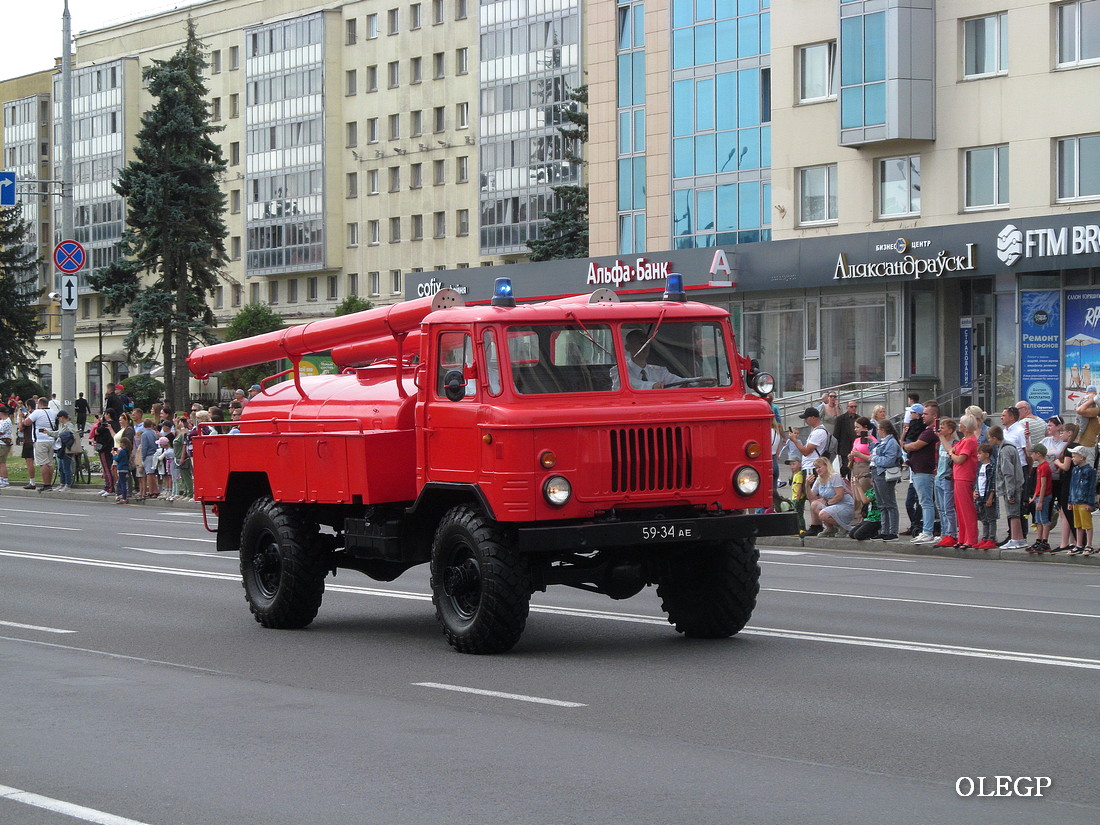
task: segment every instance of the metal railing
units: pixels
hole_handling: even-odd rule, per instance
[[[808,407],[817,407],[821,402],[821,396],[828,392],[836,392],[840,398],[841,410],[845,411],[847,402],[854,400],[858,403],[858,415],[870,417],[875,406],[880,405],[886,407],[888,413],[898,410],[892,417],[899,418],[904,407],[905,394],[911,382],[900,380],[894,381],[862,382],[850,382],[821,388],[813,391],[789,394],[776,399],[774,403],[779,407],[784,425],[797,426],[798,416]]]

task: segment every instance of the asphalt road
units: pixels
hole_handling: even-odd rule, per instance
[[[0,824],[104,822],[113,825],[440,823],[1025,823],[1094,823],[1100,820],[1098,724],[1100,570],[1092,567],[774,548],[763,553],[763,590],[751,626],[732,640],[696,643],[682,638],[665,622],[652,589],[624,602],[561,588],[536,595],[526,633],[513,653],[494,657],[463,656],[449,650],[434,620],[424,567],[386,585],[348,571],[331,580],[320,615],[307,631],[264,631],[249,616],[233,557],[217,554],[194,509],[3,496],[0,510]],[[957,782],[995,790],[997,776],[1050,778],[1042,796],[959,797]]]

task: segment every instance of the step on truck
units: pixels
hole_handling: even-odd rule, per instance
[[[772,409],[761,396],[771,390],[771,378],[738,353],[727,311],[686,299],[680,276],[673,275],[661,300],[625,303],[610,291],[517,306],[508,279],[499,279],[491,302],[467,306],[455,291],[197,349],[187,359],[195,377],[285,358],[293,367],[264,381],[262,392],[248,402],[234,433],[197,434],[192,440],[195,496],[216,514],[217,550],[238,552],[245,596],[253,617],[265,628],[302,628],[315,620],[329,574],[352,569],[387,583],[420,564],[428,564],[435,614],[449,644],[461,652],[483,654],[509,651],[524,631],[533,592],[562,584],[626,600],[653,584],[671,625],[690,638],[724,638],[739,632],[751,618],[760,585],[756,537],[797,532],[793,514],[764,512],[772,503]],[[303,375],[302,356],[328,351],[341,372],[334,375]]]

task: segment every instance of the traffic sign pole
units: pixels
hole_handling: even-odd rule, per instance
[[[62,18],[61,113],[61,159],[62,163],[61,222],[61,238],[74,238],[75,214],[73,198],[73,157],[72,54],[71,19],[68,0],[65,0]],[[71,411],[77,392],[77,374],[75,336],[75,294],[71,309],[61,309],[61,396],[65,407]],[[81,267],[85,256],[81,254]],[[75,270],[64,274],[75,274]]]

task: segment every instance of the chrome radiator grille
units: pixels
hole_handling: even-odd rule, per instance
[[[611,491],[618,492],[670,491],[688,488],[692,485],[692,456],[691,429],[679,426],[661,426],[610,430],[611,477]]]

